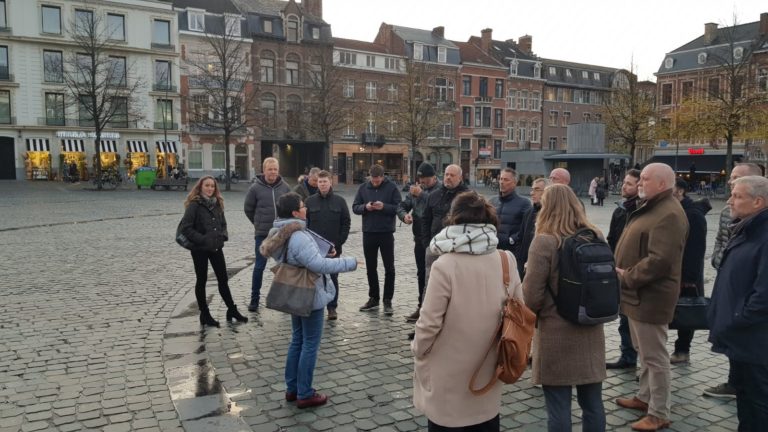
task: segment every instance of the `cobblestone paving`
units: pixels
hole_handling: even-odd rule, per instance
[[[291,326],[285,315],[266,310],[251,315],[250,323],[200,331],[191,292],[194,278],[189,255],[172,241],[182,208],[183,192],[121,190],[101,193],[83,190],[83,186],[24,182],[0,182],[0,243],[2,247],[0,265],[0,432],[44,430],[239,430],[272,431],[418,430],[426,427],[426,419],[411,407],[412,358],[405,335],[413,328],[402,319],[416,308],[416,287],[410,227],[402,225],[395,236],[398,245],[395,316],[356,311],[368,297],[364,270],[341,275],[340,320],[326,324],[315,376],[315,386],[332,397],[328,406],[303,411],[283,401],[283,364]],[[673,431],[736,430],[735,403],[700,397],[702,388],[725,381],[727,360],[709,352],[705,331],[694,337],[691,365],[673,366]],[[240,211],[246,185],[238,185],[238,190],[225,194],[231,242],[225,248],[235,300],[244,306],[249,294],[253,250],[252,229]],[[546,430],[546,417],[541,390],[530,385],[526,375],[518,384],[506,386],[501,413],[503,430]],[[632,372],[610,373],[603,390],[610,430],[624,430],[638,416],[613,405],[613,398],[632,394],[637,389]],[[360,218],[353,216],[353,231],[344,253],[362,258]],[[592,220],[606,230],[612,207],[586,207]],[[619,355],[615,325],[606,327],[609,360]],[[213,285],[209,289],[213,314],[223,320],[225,309]],[[721,202],[716,202],[708,218],[711,244]],[[706,281],[710,289],[714,274],[707,265]],[[354,190],[341,191],[351,201]]]

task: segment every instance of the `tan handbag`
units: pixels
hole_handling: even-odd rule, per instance
[[[307,317],[312,313],[316,290],[315,283],[320,276],[304,267],[295,266],[287,263],[285,254],[282,261],[270,269],[275,274],[266,300],[266,307],[293,315]],[[285,253],[287,256],[288,244],[286,243]]]
[[[502,262],[502,266],[504,287],[507,298],[504,304],[500,321],[491,339],[490,346],[473,374],[469,384],[469,390],[476,395],[486,394],[495,384],[497,379],[504,383],[509,384],[516,382],[527,368],[527,361],[531,346],[534,330],[536,315],[526,306],[521,301],[510,296],[508,290],[510,281],[508,256],[506,252],[498,250]],[[484,362],[493,349],[495,345],[498,351],[496,371],[490,381],[483,388],[475,389],[475,382]]]

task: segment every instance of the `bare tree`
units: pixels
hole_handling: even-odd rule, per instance
[[[225,146],[225,167],[226,190],[230,190],[230,167],[231,155],[229,146],[231,136],[239,132],[244,133],[250,127],[254,125],[257,111],[256,97],[249,60],[250,50],[249,44],[241,37],[241,20],[224,20],[220,28],[208,26],[201,36],[203,53],[189,53],[185,64],[189,80],[190,94],[186,99],[188,109],[190,125],[200,131],[212,133],[222,134]]]
[[[620,72],[615,81],[617,85],[603,101],[602,112],[602,117],[606,125],[607,133],[610,141],[617,143],[630,155],[629,167],[634,165],[635,150],[638,143],[652,141],[654,137],[655,113],[654,93],[643,89],[638,83],[637,77],[634,72],[634,64],[632,64],[629,71],[625,73]]]
[[[144,86],[144,80],[135,70],[135,63],[126,63],[126,58],[116,55],[121,46],[114,43],[111,37],[115,29],[110,28],[102,16],[91,11],[81,11],[77,10],[66,31],[74,43],[74,50],[62,60],[46,57],[46,68],[61,74],[60,78],[65,84],[71,99],[78,103],[69,105],[69,110],[78,116],[78,125],[82,127],[92,127],[95,131],[95,162],[94,171],[97,190],[102,190],[101,167],[101,137],[104,129],[110,127],[128,127],[128,123],[142,117],[139,111],[137,95]]]

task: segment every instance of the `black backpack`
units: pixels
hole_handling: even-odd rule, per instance
[[[608,244],[604,241],[592,230],[587,228],[580,230],[572,236],[565,238],[559,252],[559,287],[557,295],[548,287],[556,305],[558,313],[565,319],[578,325],[597,325],[615,320],[619,315],[620,285],[615,268],[614,255]]]

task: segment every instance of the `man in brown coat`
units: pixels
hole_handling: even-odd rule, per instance
[[[641,365],[640,372],[640,387],[636,396],[630,399],[619,398],[616,402],[623,407],[647,412],[646,416],[631,425],[633,430],[654,431],[667,427],[670,423],[670,383],[671,379],[669,355],[666,348],[668,325],[672,320],[680,289],[682,258],[688,227],[686,216],[678,200],[671,194],[675,183],[675,173],[667,164],[653,163],[643,169],[638,186],[640,203],[635,211],[630,215],[615,252],[617,272],[621,282],[621,311],[628,317],[634,346],[638,352]]]

